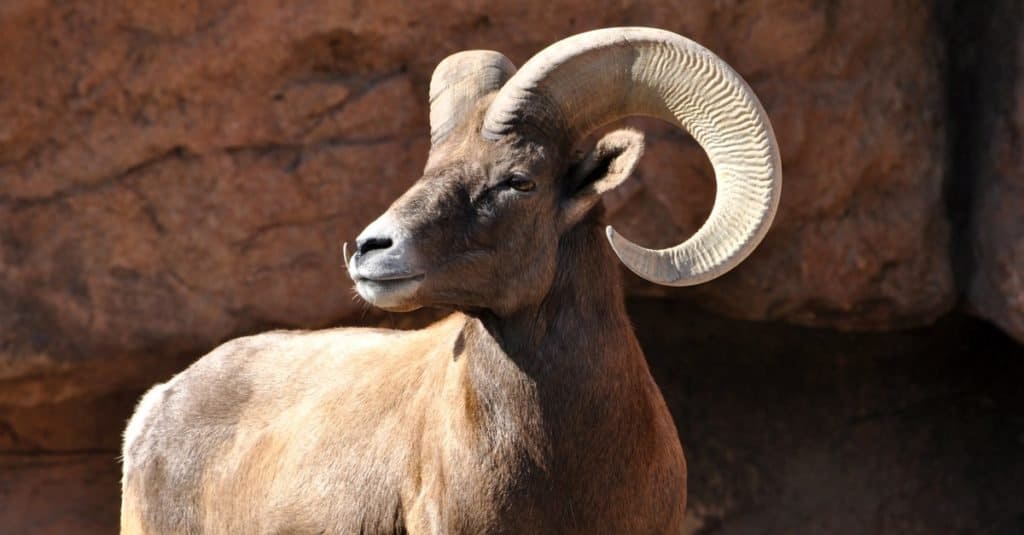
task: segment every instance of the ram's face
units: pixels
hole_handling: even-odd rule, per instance
[[[433,154],[423,177],[360,234],[347,266],[359,295],[375,306],[400,312],[424,306],[436,306],[509,312],[528,302],[541,300],[555,274],[559,228],[556,217],[559,206],[560,182],[552,177],[564,168],[546,156],[543,146],[512,139],[494,143],[477,138],[450,144],[441,154]]]
[[[407,310],[426,305],[481,308],[504,314],[546,295],[559,262],[559,253],[559,236],[582,221],[601,195],[629,177],[643,150],[642,135],[628,130],[609,133],[588,153],[573,159],[567,153],[601,127],[628,116],[652,116],[691,130],[697,142],[707,149],[718,183],[715,205],[706,223],[692,238],[672,247],[653,252],[607,229],[612,248],[628,268],[649,281],[674,286],[696,285],[726,273],[750,254],[767,232],[778,205],[782,178],[779,152],[768,118],[753,92],[731,68],[711,52],[677,34],[650,28],[612,28],[583,33],[556,43],[529,60],[519,71],[500,53],[483,50],[466,51],[444,58],[430,80],[431,155],[424,176],[361,236],[346,263],[360,295],[373,304],[390,310]]]

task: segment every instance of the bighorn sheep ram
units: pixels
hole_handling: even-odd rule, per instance
[[[680,532],[686,503],[685,462],[674,425],[629,324],[614,252],[634,273],[659,284],[682,286],[705,282],[736,266],[758,245],[772,221],[781,189],[780,157],[768,118],[750,88],[728,65],[703,47],[674,33],[649,28],[616,28],[588,32],[562,40],[536,55],[518,71],[497,51],[470,51],[453,54],[438,65],[430,84],[431,149],[423,177],[360,235],[344,262],[360,296],[375,306],[398,312],[430,305],[455,310],[448,318],[420,331],[343,328],[310,332],[273,332],[229,341],[143,397],[125,432],[121,533],[294,533],[639,534]],[[574,149],[598,128],[631,115],[653,116],[681,126],[706,150],[717,177],[717,197],[707,222],[688,241],[664,250],[646,250],[608,229],[606,247],[599,196],[628,178],[642,153],[643,139],[635,130],[612,131],[582,155]]]

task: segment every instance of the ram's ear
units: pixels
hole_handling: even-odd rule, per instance
[[[602,194],[615,188],[629,178],[639,161],[644,149],[644,138],[642,133],[633,129],[623,129],[609,132],[597,142],[594,148],[571,167],[565,182],[566,189],[560,218],[564,229],[577,223],[597,204]]]

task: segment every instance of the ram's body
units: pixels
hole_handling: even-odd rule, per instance
[[[674,426],[621,311],[601,308],[557,329],[531,359],[511,359],[480,320],[457,313],[422,331],[398,332],[374,329],[341,329],[307,332],[274,332],[230,341],[145,397],[126,434],[123,533],[370,533],[678,533],[685,506],[685,466]],[[605,257],[607,268],[614,275],[613,258]]]
[[[457,311],[446,320],[415,333],[355,329],[267,334],[229,342],[144,397],[125,434],[122,533],[295,534],[680,534],[686,502],[684,461],[676,430],[628,322],[615,253],[631,270],[653,282],[679,286],[707,281],[740,263],[762,239],[775,212],[781,183],[778,152],[764,111],[743,81],[711,52],[677,35],[643,27],[593,31],[561,41],[532,58],[519,72],[497,52],[473,51],[451,55],[438,66],[431,81],[431,151],[423,177],[362,233],[344,263],[360,297],[393,312],[434,305]],[[709,220],[692,238],[672,248],[650,252],[601,227],[600,195],[628,179],[643,151],[642,135],[628,130],[608,133],[583,155],[573,150],[599,127],[631,114],[661,117],[687,128],[708,152],[720,186]]]

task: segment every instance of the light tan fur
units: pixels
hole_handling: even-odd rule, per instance
[[[565,533],[622,533],[615,512],[627,509],[659,521],[670,511],[681,521],[684,499],[681,451],[676,440],[642,440],[676,434],[659,395],[644,367],[610,378],[594,378],[596,402],[621,404],[622,414],[605,414],[610,422],[641,442],[623,449],[610,430],[593,420],[592,436],[576,436],[578,463],[551,462],[558,453],[540,408],[542,396],[561,395],[559,391],[537,392],[543,386],[522,370],[506,369],[493,374],[502,395],[472,385],[471,365],[481,353],[501,351],[477,320],[458,313],[424,330],[403,333],[362,329],[270,333],[230,342],[146,396],[128,428],[136,430],[126,444],[121,533],[539,533],[549,510],[564,512]],[[190,422],[198,439],[210,441],[207,459],[191,456],[189,450],[167,450],[163,434],[183,431],[165,426],[172,397],[207,396],[201,390],[225,382],[234,384],[220,393],[238,392],[243,399],[225,398],[214,404],[195,404],[173,420]],[[189,487],[183,513],[165,515],[166,495],[153,481]],[[173,458],[203,466],[193,479],[172,472]],[[518,495],[516,486],[539,482],[547,487],[540,496]],[[565,487],[564,473],[584,492]],[[621,355],[624,364],[635,365],[630,355]],[[618,399],[635,391],[634,400]]]
[[[432,305],[457,311],[444,320],[418,332],[358,329],[268,333],[229,341],[144,397],[125,434],[122,532],[141,534],[676,534],[681,532],[686,500],[686,467],[675,427],[650,373],[625,311],[618,263],[605,241],[599,195],[627,179],[642,153],[643,137],[633,130],[607,134],[590,153],[570,158],[565,141],[514,134],[493,142],[480,139],[481,124],[492,95],[472,90],[475,105],[458,102],[459,124],[434,146],[423,177],[362,233],[345,265],[360,295],[376,306],[399,312]]]

